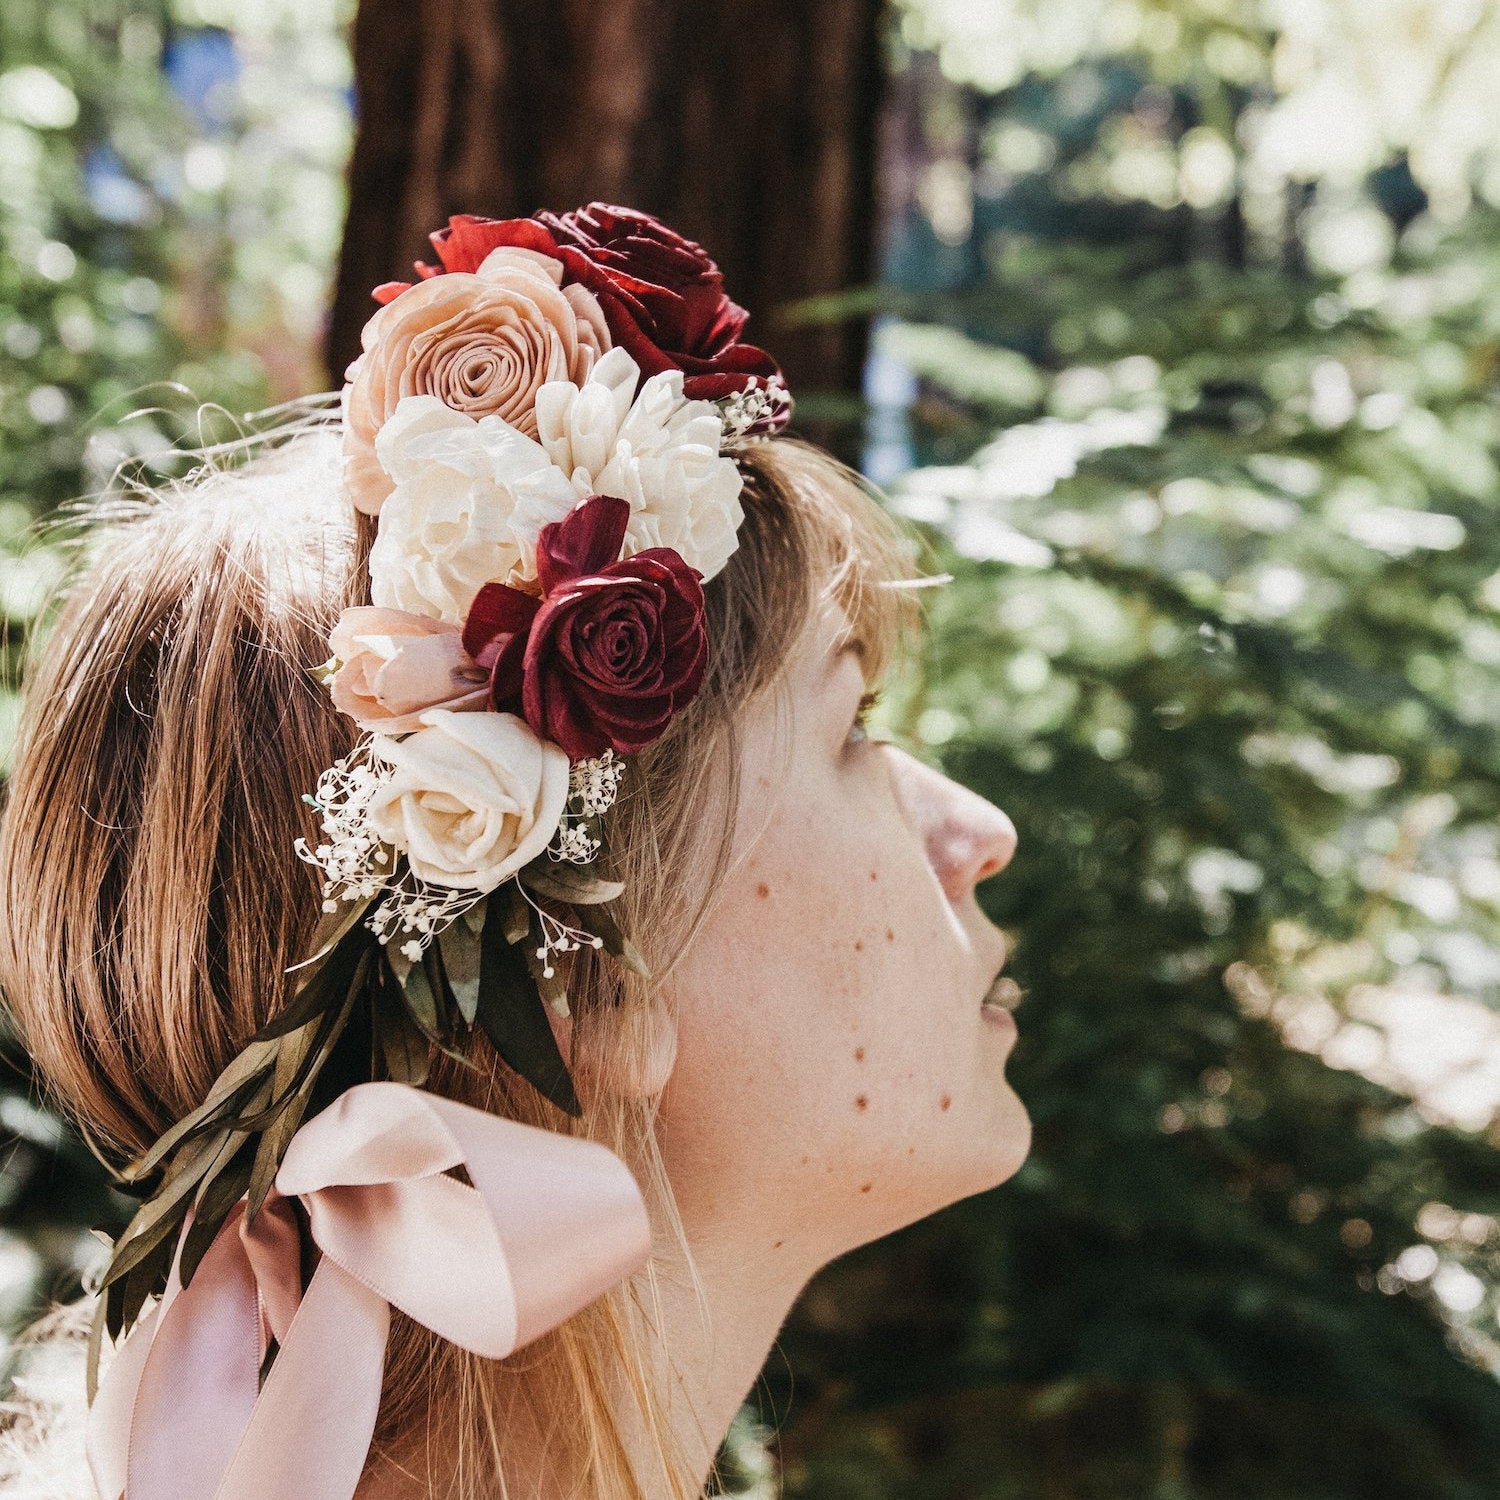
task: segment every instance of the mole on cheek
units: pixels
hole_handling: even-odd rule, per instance
[[[770,895],[770,890],[769,885],[763,882],[757,885],[757,896],[762,899],[767,899]]]
[[[878,880],[878,872],[872,869],[869,873],[869,879],[873,882]]]
[[[864,947],[862,940],[856,940],[853,946],[855,952],[862,952]]]
[[[866,1055],[864,1047],[857,1047],[854,1052],[854,1057],[857,1062],[862,1062]]]
[[[893,943],[895,940],[895,935],[894,930],[888,928],[885,935],[887,943]]]
[[[872,1191],[873,1183],[867,1183],[862,1185],[860,1190],[862,1194],[866,1194]]]
[[[855,1102],[855,1106],[858,1111],[863,1112],[867,1110],[869,1105],[869,1101],[867,1096],[862,1094],[856,1097]]]
[[[951,1108],[952,1102],[951,1097],[945,1094],[941,1099],[941,1110],[945,1112]]]

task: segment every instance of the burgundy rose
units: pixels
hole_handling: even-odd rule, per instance
[[[573,758],[595,757],[607,749],[632,755],[656,739],[701,686],[708,654],[700,576],[671,548],[651,548],[617,561],[630,516],[628,501],[596,494],[560,521],[541,528],[537,554],[542,600],[496,582],[484,585],[472,604],[462,634],[466,650],[491,673],[491,700],[496,710],[519,711],[538,734],[560,745]]]
[[[701,245],[680,235],[649,214],[596,202],[563,216],[541,211],[532,219],[493,220],[459,215],[431,237],[442,265],[415,267],[423,278],[447,272],[472,271],[499,245],[520,245],[553,256],[565,265],[565,281],[582,284],[597,297],[615,344],[624,347],[640,366],[643,378],[672,368],[684,371],[684,392],[689,398],[717,401],[740,392],[764,391],[779,395],[749,430],[765,432],[783,427],[791,414],[780,369],[766,352],[740,340],[749,314],[724,294],[722,273]],[[376,290],[376,300],[389,301],[410,284],[391,282]]]

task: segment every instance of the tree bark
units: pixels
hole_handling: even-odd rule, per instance
[[[865,284],[873,277],[876,123],[881,93],[883,0],[361,0],[353,27],[359,123],[350,174],[350,203],[327,350],[335,380],[358,350],[359,331],[373,309],[369,290],[386,279],[410,277],[413,259],[432,258],[425,236],[457,211],[511,218],[545,208],[562,211],[596,199],[644,209],[702,243],[722,266],[728,291],[753,314],[746,337],[772,350],[795,393],[857,390],[866,342],[862,320],[819,327],[780,326],[777,309],[800,298]]]

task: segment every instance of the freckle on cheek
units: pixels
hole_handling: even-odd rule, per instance
[[[757,885],[757,896],[762,899],[768,898],[770,894],[770,890],[769,885],[763,882]]]
[[[873,1183],[867,1183],[862,1185],[860,1190],[862,1194],[867,1194],[872,1191]]]
[[[951,1108],[952,1102],[951,1097],[945,1094],[941,1100],[941,1109],[945,1112]]]
[[[858,1111],[862,1112],[868,1109],[869,1101],[867,1096],[862,1094],[856,1097],[855,1106]]]
[[[874,870],[869,872],[869,879],[873,882],[878,880],[878,872]]]
[[[885,936],[887,942],[892,944],[895,940],[895,934],[893,929],[887,929]]]
[[[863,1061],[866,1055],[864,1047],[855,1048],[854,1057],[856,1061]]]
[[[779,1240],[774,1242],[773,1249],[779,1249],[783,1247],[785,1241]]]

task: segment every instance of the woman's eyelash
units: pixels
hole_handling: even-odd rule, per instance
[[[851,731],[858,731],[861,735],[867,732],[871,716],[880,699],[880,692],[872,690],[863,694],[859,701]]]

